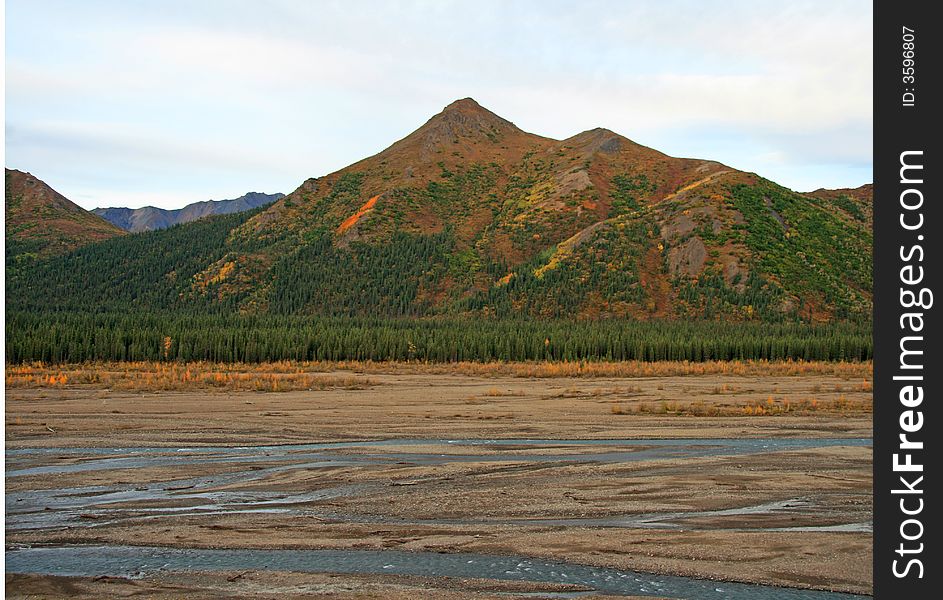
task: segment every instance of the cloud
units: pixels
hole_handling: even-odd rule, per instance
[[[75,155],[91,152],[114,159],[145,162],[158,168],[174,167],[184,163],[192,163],[202,168],[227,170],[260,167],[276,167],[280,164],[269,153],[253,151],[252,147],[220,145],[209,143],[194,144],[150,130],[133,125],[118,123],[39,122],[8,127],[6,132],[8,143],[15,148],[34,144],[38,146],[52,146]]]
[[[238,1],[193,3],[168,0],[157,5],[107,1],[74,3],[47,1],[7,3],[7,153],[18,161],[30,160],[35,173],[64,171],[63,161],[78,160],[88,166],[76,193],[105,187],[89,184],[96,174],[104,182],[107,169],[123,168],[144,187],[168,186],[158,175],[192,181],[201,176],[200,189],[256,178],[289,189],[308,176],[324,174],[376,152],[411,131],[453,99],[470,96],[528,131],[559,138],[602,125],[646,144],[678,154],[745,161],[738,167],[760,170],[774,157],[788,181],[804,181],[803,172],[827,177],[831,166],[837,182],[869,165],[872,110],[871,3],[866,1],[792,2],[663,0],[659,2],[377,2]]]

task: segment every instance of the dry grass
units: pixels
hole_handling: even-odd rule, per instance
[[[337,368],[355,368],[368,372],[406,372],[484,376],[510,376],[530,378],[574,377],[581,378],[630,378],[714,375],[749,376],[792,376],[825,375],[836,376],[844,380],[868,379],[872,378],[872,363],[824,362],[713,361],[709,362],[652,362],[630,361],[626,362],[556,362],[526,363],[475,363],[467,362],[447,364],[405,363],[362,363],[351,365],[337,364]]]
[[[594,378],[622,377],[626,378],[713,375],[760,376],[788,376],[831,375],[847,380],[862,379],[866,381],[872,377],[873,367],[871,362],[763,361],[721,361],[699,362],[676,361],[652,362],[633,361],[617,362],[495,362],[488,363],[470,362],[441,363],[351,361],[280,361],[258,364],[237,363],[233,364],[211,363],[215,368],[243,372],[274,372],[278,373],[348,371],[367,373],[441,374],[483,376],[511,376],[529,378],[577,377]],[[99,363],[84,366],[88,368],[106,368],[110,365],[150,371],[156,363],[140,362],[136,363]]]
[[[794,399],[769,397],[764,401],[753,400],[742,403],[727,403],[723,404],[698,400],[688,401],[662,400],[641,401],[633,403],[614,403],[609,407],[612,415],[642,415],[646,414],[659,415],[729,417],[791,415],[802,416],[820,414],[862,415],[873,413],[873,403],[871,397],[849,399],[842,395],[837,398],[823,399],[808,397]]]
[[[315,374],[289,363],[271,363],[267,365],[229,365],[202,362],[185,364],[148,362],[129,362],[86,365],[29,365],[7,366],[5,376],[6,388],[55,388],[81,386],[103,389],[138,391],[178,391],[198,389],[226,391],[258,391],[271,392],[300,390],[349,389],[361,389],[373,384],[369,379],[344,375]]]
[[[39,363],[6,366],[6,387],[57,387],[81,385],[115,389],[146,390],[174,390],[197,389],[284,391],[288,390],[362,387],[373,383],[366,379],[336,373],[342,371],[363,374],[375,373],[464,375],[486,377],[550,378],[557,377],[586,378],[636,378],[717,375],[738,376],[833,376],[849,383],[835,386],[835,391],[871,392],[872,362],[862,362],[730,361],[696,362],[572,362],[490,363],[462,362],[454,363],[321,361],[317,362],[280,361],[260,364],[237,363],[233,364],[215,363],[133,362],[50,365]],[[734,386],[723,384],[712,391],[718,395],[735,394],[740,391]],[[489,396],[517,395],[521,393],[495,389],[488,392]]]
[[[522,397],[526,395],[523,391],[515,390],[503,390],[496,388],[490,388],[484,395],[488,397]]]
[[[351,371],[360,373],[395,374],[429,374],[535,378],[573,377],[582,378],[628,378],[715,375],[748,376],[790,376],[831,375],[847,381],[870,380],[873,370],[871,362],[757,361],[720,361],[698,362],[677,361],[649,362],[635,361],[613,362],[458,362],[450,363],[347,361],[315,361],[305,362],[281,361],[261,364],[220,364],[215,368],[245,372],[293,372],[299,370],[309,372]],[[108,368],[107,363],[88,367]],[[151,365],[154,363],[126,363],[133,365]]]

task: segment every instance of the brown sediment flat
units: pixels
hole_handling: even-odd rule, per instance
[[[222,598],[276,598],[289,600],[307,598],[358,600],[367,599],[412,600],[418,598],[449,600],[506,600],[517,595],[540,599],[541,594],[554,594],[585,591],[579,586],[486,580],[412,577],[393,575],[308,574],[279,572],[243,571],[225,572],[160,574],[146,579],[130,579],[114,577],[69,577],[28,574],[7,574],[6,579],[6,597],[12,599],[34,599],[38,597],[105,598],[140,597],[156,600],[173,599],[208,600]],[[616,596],[592,595],[593,600],[607,600]],[[619,600],[634,600],[635,596],[618,596]],[[643,600],[659,600],[646,595]]]
[[[316,441],[403,438],[522,438],[573,439],[685,437],[870,437],[870,412],[825,409],[828,402],[870,402],[870,387],[862,388],[861,381],[830,375],[790,376],[703,376],[624,378],[544,378],[453,376],[441,374],[346,374],[346,379],[370,381],[363,389],[336,389],[263,393],[196,390],[188,391],[126,392],[79,386],[7,389],[6,430],[8,447],[32,446],[219,445],[308,443]],[[738,413],[751,404],[765,405],[771,398],[778,405],[789,399],[793,407],[816,399],[818,408],[810,414],[786,413],[767,419],[750,416],[697,416],[651,413],[699,400],[703,407]],[[613,414],[613,410],[628,410],[632,414]]]
[[[202,446],[248,446],[359,440],[404,440],[382,448],[366,445],[330,449],[331,457],[356,461],[313,467],[294,455],[110,469],[6,477],[8,493],[29,490],[96,487],[163,486],[165,496],[93,505],[85,522],[38,529],[7,527],[7,544],[143,544],[187,548],[300,548],[379,549],[521,555],[657,573],[863,593],[871,592],[871,534],[866,531],[814,531],[807,528],[866,523],[871,519],[871,448],[853,445],[756,452],[744,455],[660,457],[641,461],[593,461],[607,452],[644,452],[646,444],[591,446],[523,442],[506,446],[450,444],[446,440],[532,439],[536,440],[706,438],[870,438],[870,387],[837,375],[690,375],[682,377],[525,378],[389,372],[344,374],[371,379],[363,388],[280,392],[127,392],[79,386],[7,389],[6,448],[69,448],[68,453],[19,458],[16,467],[71,465],[98,459],[80,449],[158,447],[181,456]],[[141,580],[7,576],[11,597],[52,597],[138,594],[153,597],[263,596],[266,588],[281,597],[484,598],[553,590],[551,586],[427,578],[254,572],[229,580],[234,574],[153,575]],[[191,512],[195,492],[284,495],[286,512]],[[630,526],[580,525],[580,520],[616,520],[686,512],[689,516]],[[738,413],[747,406],[784,406],[807,408],[763,417]],[[347,486],[356,493],[297,499],[302,494]],[[694,401],[704,416],[642,412],[667,408],[679,412]],[[178,483],[186,478],[202,478],[194,489]],[[771,503],[785,505],[773,510],[746,510]],[[369,460],[371,455],[396,454],[390,460]],[[745,514],[712,513],[745,508]]]

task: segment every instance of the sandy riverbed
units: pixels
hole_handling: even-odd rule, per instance
[[[360,389],[277,392],[130,392],[82,387],[9,389],[6,396],[7,449],[58,448],[69,451],[18,456],[6,469],[71,465],[97,459],[82,448],[192,448],[401,438],[405,443],[384,447],[356,446],[330,449],[331,462],[288,456],[150,465],[6,477],[8,498],[34,490],[119,490],[150,486],[161,493],[109,503],[90,500],[72,513],[62,512],[63,526],[18,528],[8,515],[7,544],[140,544],[192,548],[342,548],[515,554],[632,570],[788,586],[869,593],[871,588],[871,535],[866,529],[835,531],[829,528],[869,523],[871,516],[871,450],[865,445],[841,445],[711,456],[660,456],[638,461],[593,461],[592,456],[615,451],[631,453],[647,447],[636,445],[603,447],[523,443],[499,447],[448,444],[448,440],[502,439],[841,438],[870,438],[870,413],[829,411],[769,416],[684,416],[638,412],[634,407],[650,403],[697,401],[729,408],[761,402],[838,397],[861,404],[871,393],[837,376],[694,376],[655,378],[536,379],[435,374],[346,374],[371,380]],[[164,573],[135,581],[7,575],[11,591],[24,595],[33,590],[49,598],[101,594],[104,588],[166,596],[262,595],[267,586],[301,597],[491,597],[500,592],[550,591],[545,587],[463,580],[256,573],[189,576],[176,592]],[[284,512],[196,511],[196,492],[242,499],[285,497]],[[617,525],[640,516],[656,515],[649,524]],[[303,494],[339,488],[342,492],[312,499]],[[365,455],[392,454],[396,460],[362,460]],[[735,510],[778,503],[776,509],[739,512]],[[174,489],[184,479],[196,480],[192,488]]]

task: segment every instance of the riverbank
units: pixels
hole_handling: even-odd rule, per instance
[[[771,375],[718,373],[637,377],[535,377],[374,371],[330,371],[317,374],[345,381],[342,385],[284,392],[226,391],[133,391],[78,384],[10,387],[7,391],[7,539],[9,545],[141,544],[179,548],[388,550],[516,555],[626,570],[859,593],[870,593],[870,385],[860,373]],[[345,575],[341,589],[310,588],[325,597],[366,597],[374,586],[394,585],[382,577]],[[425,593],[440,597],[443,590],[473,598],[498,592],[451,580],[428,587]],[[336,446],[245,450],[243,446],[306,444],[348,442]],[[230,593],[241,594],[240,582],[277,576],[253,571],[228,583]],[[725,440],[755,439],[756,445],[727,448]],[[17,575],[17,590],[42,584]],[[219,574],[206,577],[206,594],[221,582]],[[562,440],[612,440],[603,444],[565,444]],[[135,587],[161,578],[153,572]],[[357,440],[389,440],[380,447]]]

